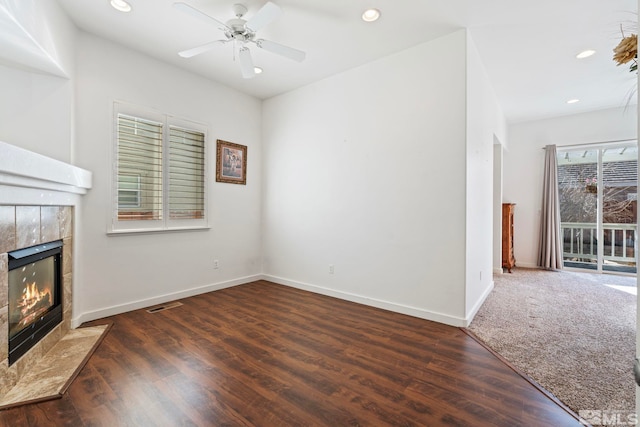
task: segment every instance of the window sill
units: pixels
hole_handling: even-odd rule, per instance
[[[131,229],[113,230],[106,232],[107,236],[137,235],[144,234],[172,233],[179,232],[206,231],[210,230],[212,228],[209,226],[195,226],[191,227],[184,227],[162,228],[151,228]]]

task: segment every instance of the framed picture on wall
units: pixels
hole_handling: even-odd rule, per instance
[[[216,182],[220,182],[246,185],[247,146],[233,143],[221,140],[217,140]]]

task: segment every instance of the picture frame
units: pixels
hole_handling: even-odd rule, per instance
[[[242,145],[218,139],[217,141],[216,182],[230,183],[237,184],[246,185],[247,150],[247,146]]]

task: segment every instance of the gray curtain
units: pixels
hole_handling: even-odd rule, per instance
[[[563,261],[560,216],[560,211],[558,187],[557,160],[557,151],[555,145],[547,145],[545,148],[545,159],[540,230],[539,245],[538,265],[546,269],[557,270],[562,269]]]

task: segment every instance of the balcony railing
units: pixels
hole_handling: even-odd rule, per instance
[[[597,228],[595,223],[561,223],[561,234],[563,238],[563,254],[565,261],[573,261],[593,263],[597,262]],[[637,224],[615,224],[609,223],[603,225],[604,250],[603,259],[609,263],[635,266],[637,250]]]

